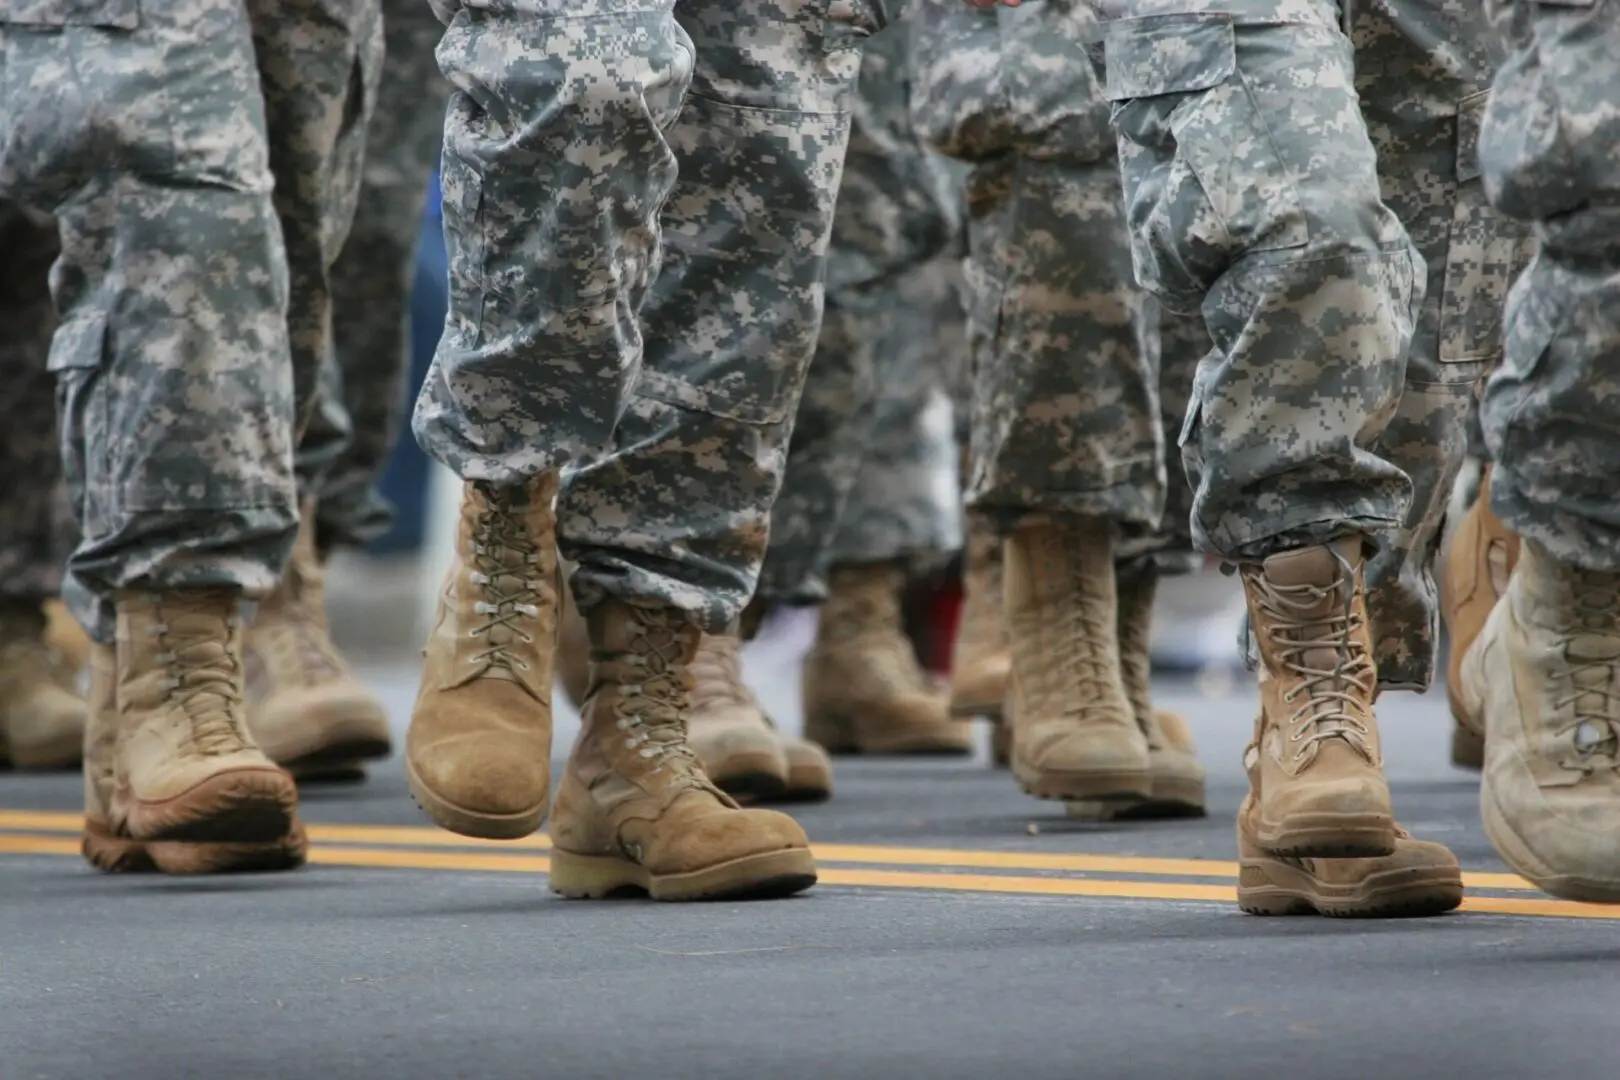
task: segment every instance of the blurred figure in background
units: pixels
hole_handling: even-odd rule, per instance
[[[86,708],[76,680],[88,647],[58,602],[65,562],[73,544],[73,531],[62,480],[56,423],[54,382],[46,364],[55,322],[47,276],[59,249],[53,220],[0,201],[0,299],[0,493],[0,764],[25,770],[76,766],[81,759]],[[48,631],[46,604],[57,612]]]

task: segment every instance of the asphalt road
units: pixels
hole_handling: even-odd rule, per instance
[[[308,791],[316,864],[294,875],[183,881],[95,876],[74,856],[78,778],[0,775],[0,1080],[255,1080],[259,1078],[789,1080],[816,1078],[1280,1078],[1355,1080],[1443,1077],[1608,1078],[1615,1073],[1620,911],[1550,902],[1504,874],[1478,827],[1474,779],[1446,765],[1447,718],[1440,695],[1385,697],[1382,723],[1399,812],[1417,834],[1449,843],[1472,872],[1467,911],[1427,921],[1357,923],[1244,917],[1231,902],[1232,817],[1242,793],[1239,753],[1254,707],[1247,690],[1165,683],[1161,701],[1190,715],[1212,774],[1210,817],[1167,824],[1085,824],[1027,798],[983,762],[842,762],[834,802],[798,811],[823,861],[823,882],[802,898],[750,905],[664,906],[639,901],[564,902],[544,889],[545,844],[475,845],[430,829],[406,796],[396,761],[380,765],[366,784]],[[410,668],[386,665],[368,671],[403,725],[415,687]],[[782,720],[793,724],[791,673],[764,663],[752,672]]]

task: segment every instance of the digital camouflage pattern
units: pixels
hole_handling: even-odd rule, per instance
[[[57,594],[71,541],[71,523],[61,482],[60,458],[56,436],[53,380],[45,364],[55,321],[46,277],[57,252],[55,227],[48,219],[30,215],[14,204],[0,203],[0,250],[7,254],[0,262],[0,478],[0,596],[40,600]]]
[[[934,486],[935,460],[954,453],[923,420],[934,391],[961,377],[956,368],[965,367],[965,329],[959,292],[960,172],[922,146],[910,123],[909,28],[901,23],[871,38],[864,49],[828,258],[826,311],[794,425],[782,490],[772,512],[769,547],[757,591],[767,599],[808,603],[825,597],[825,572],[834,558],[876,560],[949,551],[960,544],[957,500]]]
[[[798,397],[816,341],[822,306],[822,273],[862,41],[878,26],[879,12],[865,0],[757,0],[744,6],[712,0],[625,5],[617,0],[543,0],[516,10],[506,3],[436,4],[448,25],[437,56],[456,92],[447,115],[442,170],[452,292],[446,331],[416,410],[413,427],[424,449],[466,479],[512,485],[545,470],[573,468],[559,502],[559,538],[582,610],[611,597],[683,610],[710,632],[727,631],[754,590]]]
[[[1559,5],[1492,0],[1485,9],[1510,46],[1482,124],[1480,155],[1486,189],[1501,211],[1532,226],[1539,250],[1508,301],[1505,363],[1485,388],[1481,420],[1493,459],[1491,506],[1513,531],[1538,541],[1557,561],[1596,570],[1620,570],[1620,507],[1615,498],[1615,476],[1620,467],[1620,228],[1620,10],[1614,3],[1575,0]]]
[[[331,273],[334,348],[325,375],[343,411],[317,409],[298,449],[300,477],[318,477],[318,539],[322,550],[337,545],[361,546],[383,535],[392,521],[392,509],[377,488],[404,419],[410,362],[409,303],[414,278],[416,250],[430,177],[438,157],[449,86],[440,75],[433,51],[444,29],[423,0],[383,0],[386,55],[367,139],[358,203],[349,237]]]
[[[291,457],[303,388],[310,387],[330,316],[323,277],[345,234],[362,145],[379,31],[376,9],[363,0],[237,3],[201,0],[156,7],[127,0],[0,0],[0,36],[10,97],[0,120],[0,196],[58,216],[63,252],[53,285],[61,320],[48,357],[56,377],[66,478],[81,534],[65,592],[73,611],[100,641],[112,637],[111,596],[119,588],[226,584],[258,597],[273,587],[298,526]],[[289,263],[297,294],[289,304]]]
[[[972,9],[957,0],[925,0],[915,29],[918,93],[913,106],[919,128],[936,144],[973,165],[969,182],[971,311],[975,354],[968,495],[970,506],[1007,526],[1030,514],[1099,516],[1119,526],[1122,557],[1189,548],[1185,525],[1188,496],[1180,465],[1166,469],[1166,443],[1179,432],[1193,370],[1209,343],[1200,322],[1176,317],[1161,335],[1159,306],[1136,286],[1132,274],[1115,147],[1108,131],[1108,109],[1085,46],[1099,34],[1094,16],[1083,6],[1036,2],[1013,9]],[[1165,512],[1171,487],[1180,521]],[[1183,556],[1166,562],[1178,570],[1187,564]]]
[[[1386,688],[1426,686],[1433,671],[1434,617],[1430,563],[1451,482],[1463,451],[1471,388],[1499,357],[1501,301],[1524,252],[1524,237],[1487,208],[1474,150],[1495,52],[1469,6],[1452,0],[1391,0],[1358,6],[1347,36],[1337,5],[1319,0],[1123,0],[1105,28],[1106,87],[1119,140],[1137,278],[1178,310],[1201,310],[1215,346],[1198,371],[1182,451],[1196,489],[1192,525],[1199,548],[1238,562],[1360,530],[1379,547],[1367,574],[1381,684]],[[1204,192],[1232,192],[1217,206]]]

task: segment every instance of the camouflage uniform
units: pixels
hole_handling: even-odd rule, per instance
[[[335,545],[364,545],[386,532],[393,512],[377,488],[404,416],[410,363],[409,308],[417,245],[429,182],[438,154],[449,87],[438,71],[434,50],[443,28],[423,0],[383,0],[386,53],[375,110],[369,127],[360,195],[348,241],[332,271],[334,352],[322,372],[327,394],[343,406],[336,411],[322,401],[299,446],[297,460],[301,489],[318,491],[318,541],[323,550]]]
[[[71,541],[71,523],[62,494],[60,459],[56,438],[53,384],[45,362],[55,321],[46,279],[57,252],[55,229],[48,219],[36,219],[12,204],[0,203],[0,250],[8,254],[0,269],[0,426],[0,475],[6,478],[0,505],[0,597],[41,600],[57,594]]]
[[[921,423],[932,392],[956,377],[951,367],[962,364],[963,319],[954,279],[959,236],[959,177],[949,164],[923,147],[910,126],[908,26],[898,25],[874,37],[865,46],[828,258],[826,312],[795,422],[783,487],[771,517],[770,543],[758,590],[767,599],[809,602],[825,597],[824,570],[835,559],[883,560],[923,552],[952,550],[959,542],[956,504],[932,488],[932,461],[949,450]]]
[[[1614,474],[1620,462],[1620,436],[1613,415],[1620,388],[1620,105],[1620,12],[1614,5],[1572,0],[1564,5],[1494,2],[1486,9],[1513,49],[1496,80],[1479,144],[1488,195],[1505,214],[1534,225],[1538,252],[1508,301],[1505,366],[1488,382],[1482,405],[1482,422],[1493,460],[1491,506],[1513,531],[1538,542],[1559,562],[1594,570],[1620,570],[1620,516],[1614,496]]]
[[[1166,470],[1166,431],[1178,432],[1195,366],[1209,344],[1196,320],[1161,313],[1132,279],[1117,160],[1104,103],[1084,47],[1096,24],[1085,12],[1056,4],[1032,4],[1001,14],[967,8],[958,0],[927,0],[916,26],[918,89],[913,108],[923,136],[952,156],[973,164],[968,185],[970,312],[974,351],[968,503],[1006,526],[1031,513],[1102,518],[1118,526],[1121,557],[1191,547],[1185,523],[1188,497],[1180,466]]]
[[[664,0],[635,8],[607,0],[567,4],[549,0],[522,14],[503,4],[435,3],[448,27],[438,53],[442,71],[458,89],[447,115],[442,170],[452,293],[446,331],[413,418],[423,448],[467,480],[514,486],[547,471],[575,465],[559,501],[558,536],[582,611],[611,596],[686,611],[709,632],[725,632],[753,591],[798,399],[821,317],[821,278],[861,42],[882,20],[869,1],[763,0],[740,6],[708,0]]]
[[[1429,565],[1450,484],[1463,451],[1470,389],[1498,358],[1503,297],[1524,249],[1523,236],[1485,205],[1475,145],[1497,51],[1470,7],[1453,0],[1386,0],[1358,5],[1347,35],[1338,5],[1320,0],[1124,0],[1106,28],[1106,95],[1113,104],[1137,279],[1178,310],[1201,310],[1215,347],[1199,368],[1181,444],[1196,491],[1191,525],[1199,548],[1242,563],[1360,531],[1380,541],[1366,574],[1380,686],[1424,687],[1432,674],[1434,616]]]
[[[157,7],[132,0],[0,0],[0,43],[7,108],[0,118],[0,195],[57,215],[64,251],[52,283],[62,323],[52,341],[49,364],[57,376],[66,474],[82,538],[69,566],[68,600],[97,640],[111,640],[113,590],[136,585],[158,590],[214,583],[261,596],[273,586],[297,528],[291,452],[331,330],[327,274],[349,226],[380,44],[379,14],[367,0],[240,4],[209,0]]]

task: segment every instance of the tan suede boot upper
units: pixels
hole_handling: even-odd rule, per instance
[[[1003,709],[1012,666],[1003,608],[1003,573],[1000,540],[986,524],[977,521],[969,529],[964,561],[963,604],[953,651],[951,677],[951,711],[958,716],[984,716],[999,720]]]
[[[1505,862],[1545,891],[1571,900],[1620,903],[1620,572],[1591,571],[1558,562],[1535,541],[1526,541],[1508,590],[1463,660],[1459,690],[1471,720],[1484,719],[1487,753],[1480,801],[1487,834]]]
[[[1241,568],[1252,632],[1259,645],[1261,710],[1255,734],[1262,783],[1258,800],[1256,842],[1273,855],[1322,858],[1384,856],[1395,851],[1394,825],[1372,704],[1376,683],[1362,580],[1362,538],[1354,535],[1329,546],[1296,549]]]
[[[1319,914],[1335,917],[1427,916],[1452,910],[1462,902],[1463,888],[1459,863],[1442,844],[1417,840],[1397,824],[1394,853],[1384,857],[1327,859],[1267,856],[1258,841],[1259,751],[1252,743],[1244,753],[1251,786],[1238,812],[1237,832],[1240,860],[1238,899],[1243,910],[1258,915]]]
[[[553,844],[551,887],[566,896],[599,897],[626,889],[643,889],[658,900],[797,891],[814,882],[814,866],[803,831],[792,819],[772,811],[742,809],[710,781],[687,741],[692,679],[690,667],[702,635],[676,610],[638,608],[610,599],[588,613],[593,660],[591,689],[583,711],[583,723],[559,789],[550,827]]]
[[[1154,708],[1151,691],[1151,655],[1152,617],[1158,579],[1157,566],[1150,560],[1141,560],[1137,565],[1121,569],[1116,576],[1118,595],[1118,633],[1122,680],[1136,720],[1148,745],[1153,791],[1149,801],[1166,806],[1168,812],[1202,813],[1205,805],[1206,772],[1197,760],[1190,730],[1182,717]]]
[[[1109,524],[1099,520],[1023,524],[1005,540],[1005,602],[1014,676],[1015,733],[1011,750],[1012,771],[1026,791],[1041,797],[1069,799],[1141,799],[1152,793],[1149,750],[1124,689],[1117,645],[1117,599]]]
[[[324,570],[314,544],[314,506],[306,505],[297,544],[278,588],[259,605],[258,613],[245,638],[244,649],[251,725],[257,742],[272,760],[290,767],[330,762],[352,762],[386,757],[392,749],[387,713],[379,699],[355,676],[328,636],[325,606]]]
[[[803,695],[806,737],[833,751],[884,754],[931,753],[970,754],[972,730],[967,722],[950,717],[948,695],[928,680],[904,631],[899,603],[905,575],[898,563],[886,562],[835,565],[829,576],[829,597],[821,609],[816,641],[803,663]]]
[[[273,841],[289,832],[296,821],[296,789],[291,777],[262,754],[249,733],[245,714],[238,594],[229,590],[199,588],[158,593],[126,592],[117,595],[116,690],[118,728],[113,824],[137,839],[252,842]]]
[[[556,552],[554,504],[559,477],[547,473],[527,487],[492,491],[475,484],[465,485],[455,555],[442,587],[435,627],[425,649],[421,685],[407,737],[406,772],[413,796],[438,825],[464,835],[495,839],[516,839],[537,831],[544,817],[550,788],[553,670],[560,582]]]
[[[741,642],[736,636],[704,634],[690,665],[693,678],[692,702],[689,723],[689,742],[711,779],[722,789],[735,795],[769,799],[780,794],[788,785],[788,763],[782,741],[766,720],[756,698],[743,681],[741,665]]]
[[[1458,697],[1462,659],[1477,637],[1500,597],[1504,594],[1520,553],[1520,540],[1489,508],[1490,465],[1485,466],[1481,476],[1478,493],[1454,531],[1441,579],[1441,607],[1448,634],[1447,691],[1452,713],[1460,729],[1453,741],[1453,759],[1456,764],[1477,769],[1483,766],[1483,731],[1474,728]]]
[[[82,757],[87,708],[75,689],[75,666],[46,643],[46,615],[37,603],[20,600],[0,607],[0,763],[8,761],[17,769],[55,769],[75,766]]]

